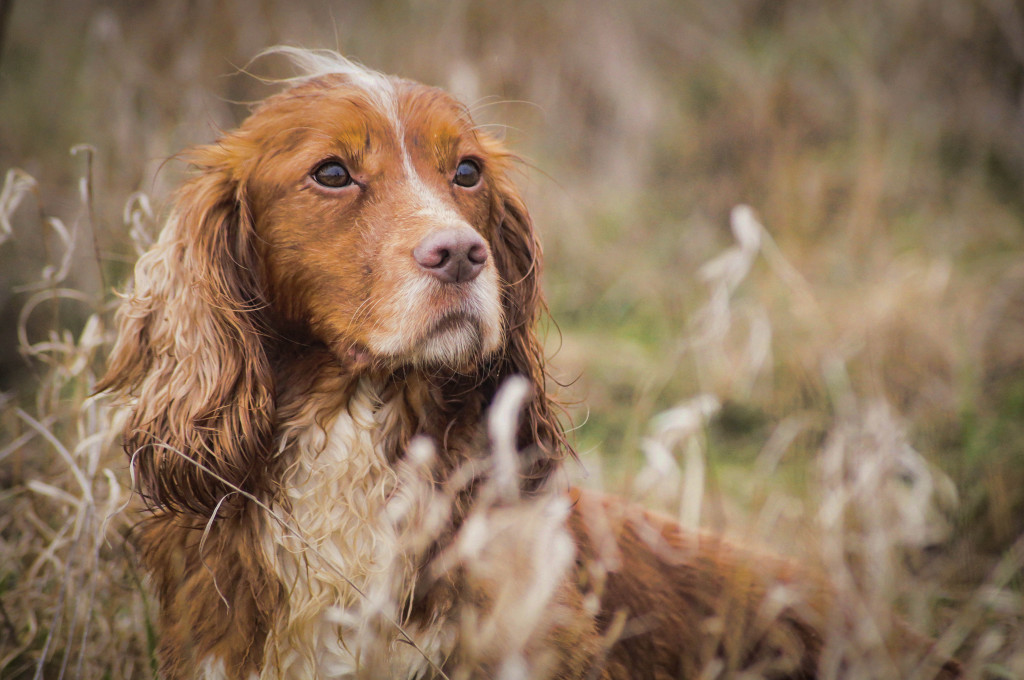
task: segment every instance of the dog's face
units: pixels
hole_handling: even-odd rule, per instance
[[[340,78],[325,78],[270,99],[246,121],[238,133],[249,148],[245,185],[270,308],[287,323],[301,324],[345,361],[460,367],[496,351],[502,342],[501,282],[494,256],[496,188],[488,142],[476,132],[466,110],[442,91],[414,83],[382,78],[356,84]]]

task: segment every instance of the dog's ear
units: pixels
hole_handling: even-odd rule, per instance
[[[119,392],[131,410],[124,430],[124,447],[131,456],[140,492],[151,506],[177,512],[196,512],[205,516],[229,514],[239,498],[238,489],[258,494],[267,482],[268,451],[273,437],[274,408],[272,374],[260,334],[262,299],[252,222],[248,212],[244,184],[235,177],[235,157],[224,143],[198,149],[188,157],[200,172],[184,185],[156,244],[136,264],[134,286],[117,314],[118,337],[98,389]]]
[[[545,384],[547,377],[543,344],[537,334],[537,323],[548,310],[540,286],[542,250],[523,199],[508,175],[513,158],[492,140],[489,151],[491,159],[498,159],[489,178],[495,191],[491,214],[490,237],[493,255],[503,286],[502,293],[505,329],[505,342],[495,376],[499,382],[509,375],[519,374],[527,378],[532,386],[532,395],[524,405],[521,418],[518,444],[521,450],[535,453],[537,458],[528,473],[537,485],[547,477],[557,459],[572,451],[558,417],[561,408],[550,396]]]

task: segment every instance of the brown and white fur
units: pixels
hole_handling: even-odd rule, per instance
[[[711,538],[691,536],[665,520],[592,493],[558,492],[554,476],[569,449],[545,385],[544,357],[534,328],[544,307],[539,287],[540,251],[525,205],[509,179],[514,157],[471,121],[468,111],[440,90],[366,70],[332,53],[280,49],[305,72],[256,108],[240,128],[185,156],[198,172],[182,187],[158,240],[136,265],[134,285],[118,314],[119,334],[101,388],[121,395],[130,412],[123,440],[149,513],[137,532],[143,560],[159,597],[160,668],[166,678],[520,677],[691,678],[720,662],[722,670],[759,669],[772,677],[814,677],[831,608],[827,588],[780,560],[753,557]],[[499,388],[511,375],[525,378],[525,398],[510,448],[519,452],[513,493],[493,494],[486,461],[494,445],[483,422]],[[799,606],[770,597],[778,582],[800,591]],[[549,579],[528,609],[514,594]]]

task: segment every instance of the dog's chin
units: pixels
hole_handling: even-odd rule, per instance
[[[408,362],[418,367],[444,367],[457,370],[465,369],[474,366],[482,359],[496,350],[496,343],[489,342],[478,320],[463,314],[455,314],[443,318],[426,331],[410,348],[407,354]]]
[[[489,329],[484,322],[468,314],[456,313],[441,317],[417,337],[401,342],[396,338],[385,337],[382,342],[336,342],[335,353],[344,365],[354,372],[369,370],[397,370],[403,368],[413,368],[429,370],[444,369],[463,372],[470,370],[498,350],[500,343],[500,330]]]

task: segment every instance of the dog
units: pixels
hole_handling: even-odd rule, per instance
[[[560,472],[571,453],[555,402],[545,389],[545,357],[535,327],[546,309],[539,285],[541,250],[526,207],[510,178],[517,160],[500,142],[475,125],[467,109],[441,90],[375,72],[331,52],[276,48],[303,72],[257,106],[239,128],[184,155],[196,172],[179,190],[158,239],[136,264],[134,283],[117,315],[118,337],[98,389],[117,394],[128,412],[123,441],[147,514],[136,532],[141,556],[159,600],[159,661],[165,678],[531,677],[536,678],[692,678],[743,672],[790,678],[815,678],[829,631],[842,616],[826,583],[786,561],[745,551],[712,536],[689,534],[670,520],[594,492],[565,488]],[[499,442],[485,423],[508,380],[520,391],[503,448],[513,452],[500,476],[488,462]],[[926,655],[930,642],[900,633],[894,645],[916,644]],[[936,673],[955,678],[956,665],[938,661]]]

